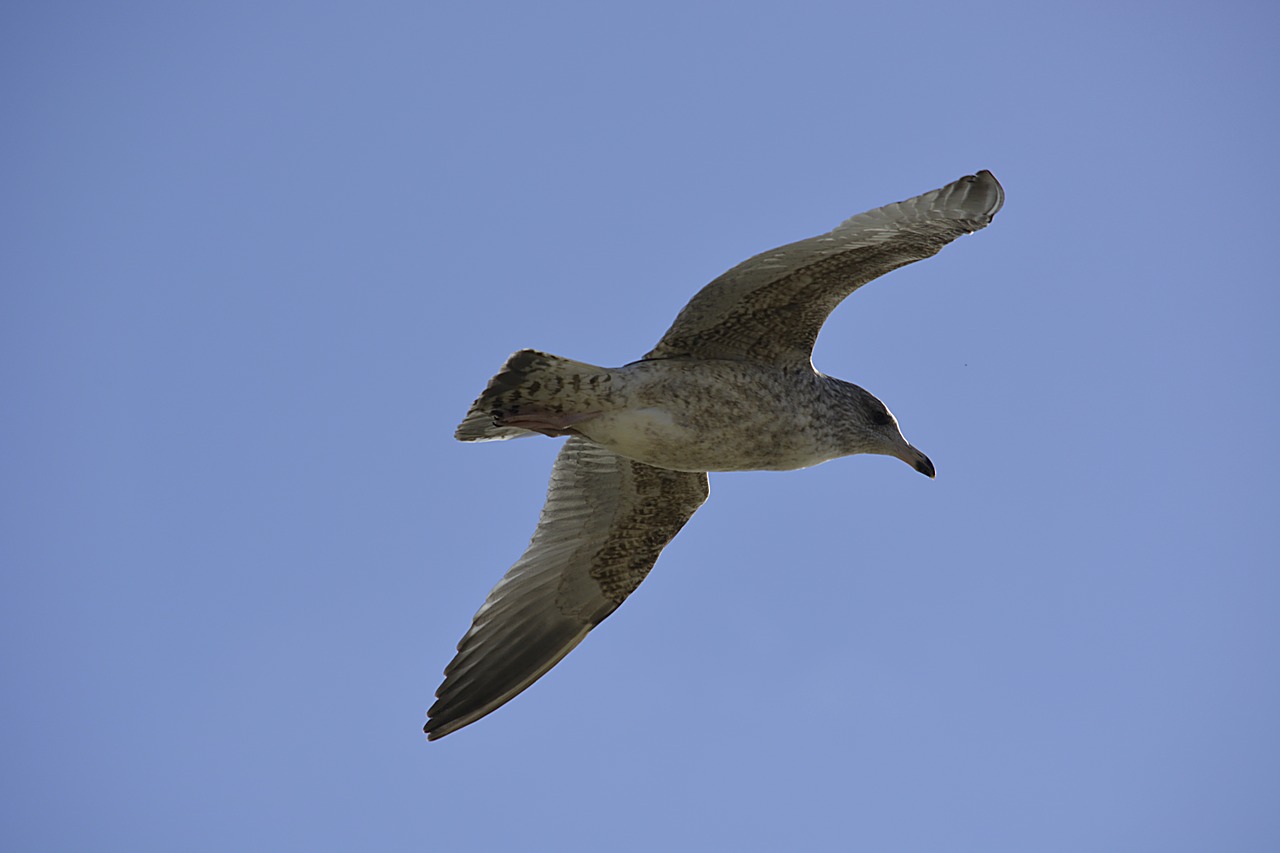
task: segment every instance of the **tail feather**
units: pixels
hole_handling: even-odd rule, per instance
[[[571,413],[586,400],[585,392],[593,377],[607,377],[608,371],[598,366],[571,360],[529,349],[512,354],[473,404],[455,432],[455,438],[461,441],[481,441],[500,440],[538,434],[531,430],[497,423],[501,416],[536,412]]]

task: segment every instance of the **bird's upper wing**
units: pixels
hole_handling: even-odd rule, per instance
[[[432,741],[481,718],[514,697],[555,665],[642,582],[660,553],[708,496],[708,475],[656,468],[620,456],[578,437],[569,438],[553,466],[546,503],[528,549],[491,591],[458,646],[458,653],[447,668],[424,730]]]
[[[958,236],[986,227],[1003,204],[1004,191],[993,175],[984,170],[928,193],[851,217],[828,234],[792,243],[748,259],[707,285],[690,301],[646,359],[683,357],[746,360],[789,366],[807,366],[820,327],[835,307],[858,287],[898,267],[932,256]]]

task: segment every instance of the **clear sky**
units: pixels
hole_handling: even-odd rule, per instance
[[[1277,560],[1277,167],[1278,15],[1273,4],[1251,3],[654,3],[6,3],[0,15],[0,384],[1,848],[15,851],[496,850],[1186,851],[1280,850],[1280,567]],[[816,366],[878,394],[939,471],[932,482],[892,458],[853,457],[799,472],[712,475],[712,495],[638,592],[547,677],[489,718],[429,746],[420,730],[442,669],[486,592],[529,541],[557,442],[459,445],[451,430],[508,352],[528,346],[599,364],[622,364],[647,351],[696,289],[743,258],[986,167],[1003,182],[1008,202],[991,227],[859,291],[832,316],[815,350]]]

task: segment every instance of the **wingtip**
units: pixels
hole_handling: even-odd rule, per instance
[[[989,222],[1000,211],[1003,206],[1005,198],[1003,187],[991,171],[984,169],[979,171],[970,178],[985,185],[987,189],[993,192],[993,197],[987,209],[986,216]]]
[[[434,709],[428,712],[428,719],[422,728],[428,742],[440,739],[474,722],[496,708],[490,708],[478,714],[474,713],[461,716],[451,715],[432,716]]]
[[[496,709],[496,705],[467,713],[458,713],[456,708],[444,708],[442,702],[438,701],[428,711],[428,718],[423,727],[423,731],[429,742],[437,740],[474,722],[488,713]]]

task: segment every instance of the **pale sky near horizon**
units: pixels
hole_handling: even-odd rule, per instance
[[[0,847],[13,851],[498,850],[1234,851],[1280,847],[1280,566],[1276,565],[1277,383],[1277,11],[1265,4],[788,3],[50,3],[9,3],[0,14],[2,142],[0,356],[0,630],[3,694]],[[527,346],[590,362],[621,365],[648,350],[697,288],[748,256],[985,168],[1001,179],[1008,201],[991,227],[861,289],[830,318],[813,356],[817,367],[879,395],[939,471],[933,482],[894,459],[855,457],[796,472],[712,475],[711,496],[632,597],[543,680],[490,717],[428,746],[420,730],[443,667],[484,596],[529,541],[558,443],[546,439],[464,446],[450,437],[467,406],[510,351]]]

